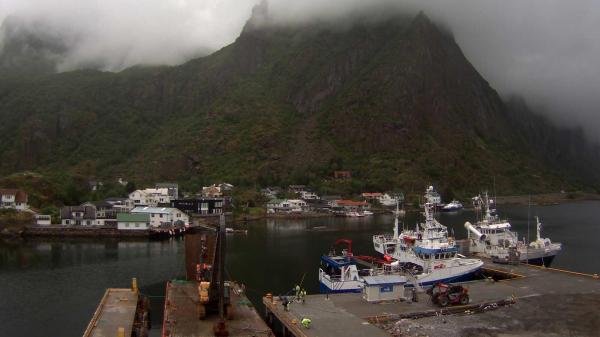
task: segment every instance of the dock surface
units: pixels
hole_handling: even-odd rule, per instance
[[[594,331],[600,331],[600,312],[595,311],[600,299],[600,280],[598,276],[530,265],[501,265],[484,260],[484,268],[490,272],[513,277],[498,281],[480,280],[463,283],[469,290],[470,302],[466,307],[451,306],[453,313],[460,313],[449,318],[440,319],[441,308],[433,304],[426,293],[418,293],[419,302],[396,301],[369,303],[356,293],[326,295],[322,294],[308,295],[305,304],[294,302],[290,304],[290,310],[286,312],[278,296],[263,298],[267,313],[267,321],[275,329],[285,327],[286,335],[307,337],[318,336],[385,336],[393,335],[412,336],[426,335],[431,336],[474,336],[503,330],[513,336],[536,336],[535,331],[528,330],[527,326],[552,326],[558,334],[587,336]],[[305,317],[310,318],[312,323],[309,329],[302,328],[299,322]],[[473,314],[473,307],[485,308],[481,314]],[[453,320],[460,320],[461,324],[452,325],[445,323]],[[516,303],[505,307],[499,307],[498,303]],[[431,317],[418,319],[403,319],[415,317]],[[531,309],[539,307],[537,312]],[[402,331],[402,326],[409,327]]]
[[[106,291],[92,319],[82,337],[112,337],[117,336],[118,328],[124,328],[124,331],[130,334],[133,329],[138,301],[138,293],[130,289],[123,289],[109,288]]]
[[[199,319],[198,314],[198,307],[199,300],[197,282],[191,281],[174,280],[167,283],[163,328],[163,337],[187,337],[214,336],[213,329],[214,324],[219,320],[218,315],[211,315],[204,319]],[[270,329],[260,317],[251,303],[237,284],[234,284],[231,301],[234,307],[234,318],[231,320],[226,320],[227,328],[231,337],[256,336],[256,337],[269,336],[273,335]]]

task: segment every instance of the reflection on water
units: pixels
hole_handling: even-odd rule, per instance
[[[0,241],[0,316],[3,320],[0,336],[81,336],[106,287],[128,287],[132,277],[137,277],[142,291],[151,296],[154,327],[160,328],[165,279],[184,277],[184,245],[182,240],[153,241],[79,240],[34,240]],[[309,292],[319,291],[317,282],[319,257],[330,249],[332,243],[339,238],[353,239],[353,249],[362,254],[375,254],[371,242],[372,235],[392,231],[392,215],[380,215],[367,218],[270,219],[248,224],[248,235],[228,235],[227,272],[230,278],[243,281],[251,300],[256,303],[265,292],[285,293],[301,281]],[[584,272],[600,272],[600,263],[595,252],[595,242],[599,231],[594,212],[600,208],[600,202],[582,202],[548,207],[499,207],[501,215],[509,219],[521,238],[527,234],[527,214],[539,215],[543,223],[543,235],[563,243],[563,251],[555,260],[556,266]],[[454,214],[440,214],[439,218],[458,239],[466,237],[464,221],[473,221],[474,213],[467,211]],[[408,214],[403,220],[404,226],[413,227],[420,218],[420,214]],[[532,234],[534,221],[530,222]],[[314,230],[323,226],[326,230]]]

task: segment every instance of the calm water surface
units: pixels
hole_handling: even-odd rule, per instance
[[[182,239],[158,242],[136,241],[120,242],[113,240],[51,240],[0,241],[0,336],[81,336],[106,287],[129,287],[131,278],[137,277],[142,291],[151,297],[153,308],[154,336],[159,335],[165,280],[184,277],[184,247]],[[353,248],[356,253],[374,255],[370,238],[373,234],[390,232],[393,218],[389,215],[357,219],[333,218],[302,220],[269,220],[248,224],[249,235],[228,235],[227,271],[232,279],[241,280],[246,284],[249,297],[255,304],[265,292],[284,293],[302,281],[309,292],[317,292],[318,261],[321,254],[328,251],[337,238],[353,239]],[[509,219],[521,238],[527,235],[528,214],[541,216],[543,224],[543,235],[563,243],[563,252],[555,259],[554,266],[589,273],[600,273],[600,261],[597,251],[597,239],[600,234],[600,224],[595,220],[600,207],[600,202],[581,202],[554,206],[532,207],[523,206],[499,207],[501,215]],[[463,225],[466,220],[473,221],[474,213],[465,211],[457,214],[440,214],[440,221],[449,227],[459,239],[466,236]],[[413,226],[419,218],[419,214],[409,214],[403,219],[406,226]],[[315,226],[328,226],[325,231],[310,231]],[[534,236],[534,220],[530,221],[531,236]]]

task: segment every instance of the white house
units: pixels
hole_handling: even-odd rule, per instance
[[[36,225],[41,226],[47,226],[51,225],[51,216],[49,215],[35,214],[34,216]]]
[[[168,194],[170,198],[170,200],[175,200],[179,198],[179,187],[177,183],[156,183],[155,186],[156,189],[160,189],[165,188],[168,190]]]
[[[150,219],[150,226],[155,228],[160,227],[171,227],[179,225],[189,225],[189,216],[179,209],[167,207],[135,207],[131,212],[131,214],[148,214]]]
[[[0,208],[10,208],[18,210],[27,210],[29,206],[28,207],[27,201],[28,203],[28,197],[27,193],[21,190],[15,189],[0,189]]]
[[[148,230],[150,227],[150,214],[144,213],[133,214],[131,213],[118,213],[117,216],[117,228],[120,230]]]
[[[213,184],[214,185],[202,187],[202,191],[201,194],[203,197],[216,198],[222,197],[223,195],[221,186]]]
[[[148,188],[146,189],[133,191],[133,192],[129,194],[129,199],[133,200],[134,207],[141,206],[146,206],[155,207],[161,204],[168,204],[171,199],[168,188]]]
[[[301,212],[306,209],[308,205],[305,201],[297,199],[273,199],[267,203],[267,213],[284,213]]]
[[[300,192],[300,198],[304,200],[319,200],[320,198],[317,194],[311,191],[308,191],[304,190]]]
[[[118,213],[126,213],[130,212],[130,210],[134,208],[134,205],[133,200],[126,198],[113,197],[105,199],[105,203],[106,202],[112,205],[114,210]]]

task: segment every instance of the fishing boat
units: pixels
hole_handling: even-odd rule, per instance
[[[395,220],[393,234],[374,235],[373,242],[375,250],[386,257],[393,258],[397,263],[403,272],[410,274],[408,286],[430,286],[438,282],[451,283],[472,280],[484,263],[478,259],[467,259],[458,253],[458,248],[453,238],[449,237],[447,227],[438,222],[434,217],[435,204],[427,202],[424,206],[425,223],[418,224],[414,230],[401,230],[397,216]]]
[[[443,206],[441,209],[444,212],[453,212],[458,211],[463,209],[463,204],[461,203],[457,200],[452,200],[451,202]]]
[[[511,231],[511,224],[506,220],[501,220],[496,213],[493,200],[489,199],[487,193],[472,198],[477,214],[477,220],[474,226],[469,222],[464,223],[467,230],[470,252],[476,254],[489,258],[494,262],[501,263],[527,263],[537,265],[550,266],[556,255],[561,251],[562,247],[561,243],[554,243],[548,238],[541,238],[541,229],[542,225],[538,217],[535,217],[536,221],[536,239],[528,244],[523,240],[519,240],[516,232]]]
[[[341,239],[335,242],[329,253],[321,256],[321,266],[319,270],[320,293],[337,293],[362,292],[364,285],[362,277],[370,274],[369,269],[360,269],[352,253],[352,244],[351,240]],[[341,244],[346,244],[348,248],[342,249],[340,253],[336,252],[335,247]]]

